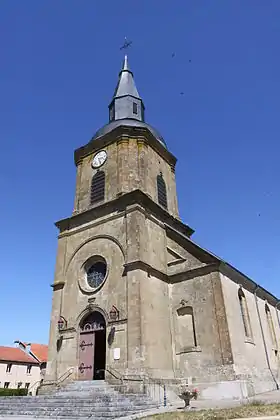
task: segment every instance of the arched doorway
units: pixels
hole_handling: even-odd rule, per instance
[[[91,313],[85,318],[82,321],[80,325],[79,346],[79,380],[93,380],[104,379],[105,375],[106,355],[106,325],[104,317],[100,312],[96,311]]]

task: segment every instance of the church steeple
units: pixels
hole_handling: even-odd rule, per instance
[[[127,55],[125,55],[121,72],[119,74],[119,78],[118,83],[115,90],[113,98],[109,106],[109,121],[111,122],[116,120],[127,119],[131,119],[145,122],[144,121],[144,105],[136,87],[134,79],[133,74],[129,68],[128,63]]]

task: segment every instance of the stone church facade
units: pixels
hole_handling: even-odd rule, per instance
[[[196,385],[205,397],[240,397],[278,388],[280,378],[279,350],[280,326],[279,300],[233,267],[197,245],[191,238],[194,231],[180,220],[177,201],[175,174],[176,159],[168,149],[161,135],[145,122],[143,102],[137,90],[132,73],[125,58],[114,95],[109,107],[109,123],[99,130],[89,143],[75,151],[77,175],[74,210],[71,216],[56,223],[59,230],[57,257],[53,293],[46,381],[75,380],[88,380],[139,377],[143,376],[159,380],[167,384],[185,382]]]

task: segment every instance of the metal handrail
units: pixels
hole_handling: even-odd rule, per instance
[[[114,378],[119,380],[123,383],[124,381],[139,382],[144,382],[145,379],[140,377],[139,379],[134,378],[130,378],[123,374],[118,371],[110,366],[109,368],[107,367],[103,369],[99,369],[98,372],[107,372],[113,376]]]
[[[36,381],[30,388],[28,388],[27,392],[29,395],[30,392],[35,386],[36,385],[41,383],[41,380]]]
[[[48,380],[46,381],[43,379],[40,380],[35,382],[28,390],[28,392],[29,394],[31,389],[32,390],[35,386],[35,385],[39,384],[38,388],[41,386],[39,385],[47,384],[51,385],[54,384],[57,386],[65,380],[74,372],[74,368],[73,367],[68,369],[55,381]],[[64,377],[63,379],[64,375],[66,375],[65,378]]]
[[[109,368],[99,369],[98,368],[97,372],[105,372],[103,373],[107,372],[111,375],[116,379],[121,381],[122,383],[123,381],[123,376],[125,375],[123,375],[115,369],[114,369],[110,367],[110,370]],[[113,371],[113,370],[116,372],[115,374]]]
[[[43,381],[43,384],[55,384],[57,385],[61,383],[65,380],[74,372],[74,368],[72,367],[68,369],[55,381],[50,381],[52,380],[47,381]],[[64,379],[63,376],[65,375],[66,375]]]

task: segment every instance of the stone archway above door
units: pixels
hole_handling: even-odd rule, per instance
[[[79,380],[86,380],[103,379],[105,374],[106,360],[106,322],[101,312],[93,311],[83,318],[80,323],[79,332],[79,359],[78,364]]]

